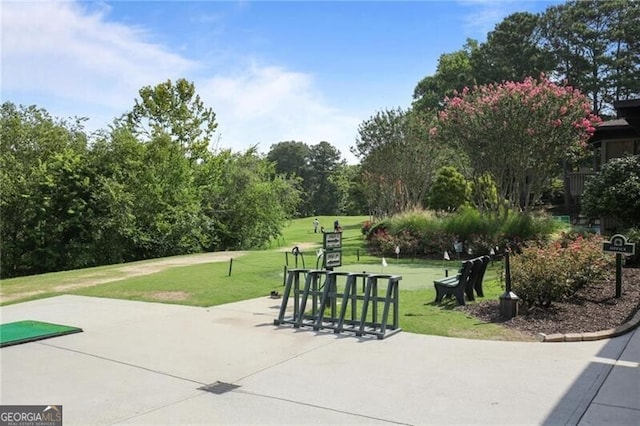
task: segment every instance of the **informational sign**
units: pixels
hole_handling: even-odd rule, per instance
[[[338,267],[342,265],[342,254],[341,250],[337,250],[335,251],[329,251],[325,252],[325,268],[329,268]]]
[[[342,232],[329,232],[325,233],[324,232],[323,249],[328,250],[341,249],[342,245]]]
[[[603,244],[603,251],[613,253],[621,254],[634,255],[635,253],[635,243],[628,243],[626,237],[620,234],[615,234],[617,235],[612,236],[610,241],[605,241]]]
[[[626,237],[620,234],[613,235],[610,241],[603,243],[603,251],[616,254],[616,298],[620,298],[622,293],[622,255],[635,255],[635,243],[628,243]]]
[[[324,267],[328,269],[340,266],[342,266],[342,232],[325,232],[323,238],[323,247],[325,251],[324,256]]]

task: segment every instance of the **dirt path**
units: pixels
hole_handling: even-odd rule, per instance
[[[170,268],[184,266],[207,263],[226,262],[233,258],[237,258],[245,255],[247,251],[226,251],[222,252],[204,253],[190,255],[186,255],[139,262],[117,266],[107,271],[88,271],[87,273],[68,280],[58,285],[44,287],[37,290],[30,290],[28,283],[19,289],[13,288],[10,294],[5,294],[6,290],[0,286],[0,300],[5,303],[40,294],[55,292],[64,292],[121,280],[160,272]],[[318,244],[294,242],[285,246],[274,250],[285,252],[296,246],[305,251],[317,249]]]
[[[125,264],[119,267],[115,267],[107,271],[88,272],[62,284],[33,291],[28,289],[28,285],[24,287],[24,291],[12,292],[12,294],[4,294],[3,288],[0,288],[0,297],[3,302],[9,302],[40,294],[52,292],[63,292],[80,288],[88,287],[129,278],[139,276],[152,274],[158,272],[174,267],[184,266],[207,263],[225,262],[232,258],[238,258],[248,253],[244,251],[226,251],[222,252],[204,253],[151,260],[129,264]]]

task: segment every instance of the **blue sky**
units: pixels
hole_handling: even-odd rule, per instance
[[[104,129],[115,118],[131,109],[141,87],[184,77],[193,83],[204,102],[216,112],[219,125],[217,147],[242,151],[255,144],[263,154],[275,143],[292,139],[312,145],[324,140],[335,146],[349,162],[356,162],[348,149],[354,145],[359,124],[384,108],[410,107],[414,85],[425,76],[434,73],[439,55],[461,49],[467,38],[485,41],[487,32],[509,14],[518,11],[541,12],[558,0],[514,1],[503,0],[336,2],[289,1],[285,2],[249,1],[104,1],[98,2],[54,1],[2,1],[0,11],[2,28],[1,73],[2,101],[39,106],[57,118],[87,117],[86,130]]]

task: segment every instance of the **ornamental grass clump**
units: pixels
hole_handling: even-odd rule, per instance
[[[584,236],[572,236],[564,235],[561,239],[545,246],[532,248],[524,248],[521,254],[515,255],[511,258],[511,267],[512,289],[521,298],[525,311],[535,307],[549,308],[552,304],[574,296],[578,290],[603,278],[613,265],[613,257],[602,251],[602,238],[596,235]]]

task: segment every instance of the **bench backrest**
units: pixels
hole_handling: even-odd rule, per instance
[[[482,256],[480,257],[474,258],[468,261],[466,261],[472,264],[467,281],[465,284],[465,288],[468,294],[472,294],[474,289],[480,287],[486,271],[490,258],[489,256]]]
[[[482,264],[482,266],[479,271],[475,282],[480,283],[482,283],[484,276],[491,259],[490,256],[485,255],[485,256],[480,257]]]
[[[471,291],[474,286],[482,268],[482,262],[481,258],[474,258],[468,261],[472,264],[470,273],[466,285],[467,290]]]
[[[473,260],[468,260],[470,261],[465,261],[462,263],[462,267],[460,271],[459,278],[459,284],[465,286],[467,286],[469,282],[472,275],[472,272],[474,264]]]

